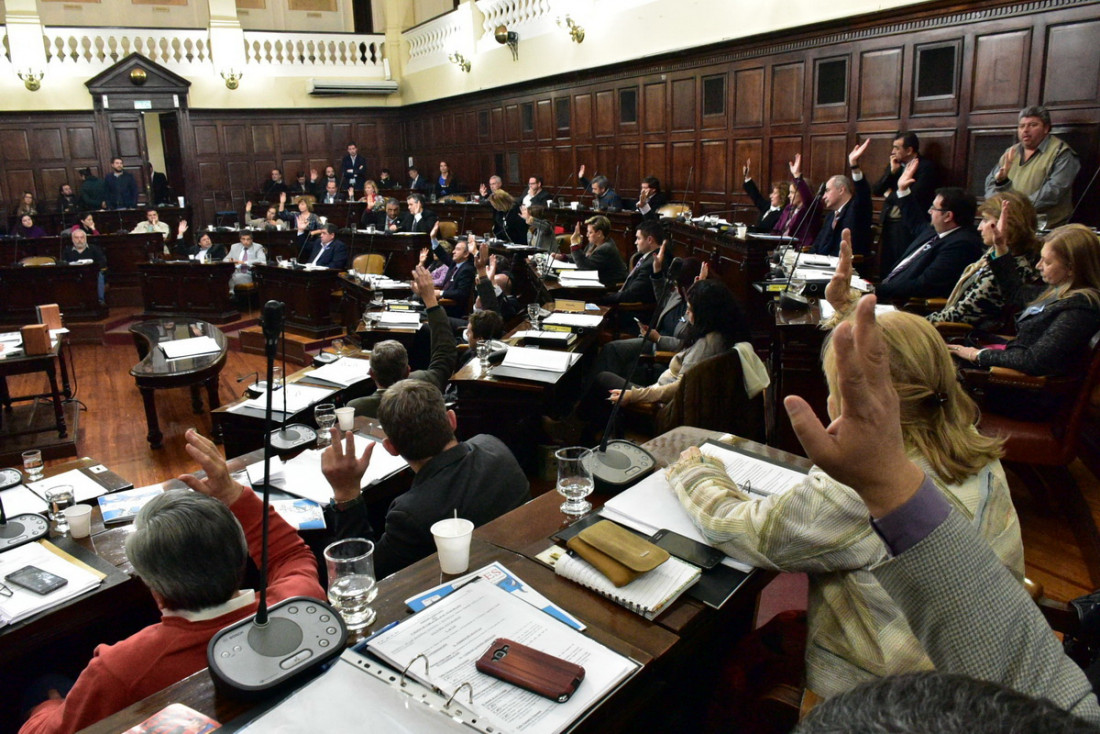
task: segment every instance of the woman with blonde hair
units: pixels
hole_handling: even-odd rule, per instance
[[[385,199],[379,193],[376,182],[372,180],[367,180],[364,185],[363,195],[358,201],[367,203],[367,210],[371,211],[383,209],[385,204]]]
[[[22,196],[18,202],[13,212],[17,216],[24,216],[29,215],[33,217],[38,214],[36,200],[32,192],[27,191]]]
[[[1010,202],[1005,234],[1008,251],[1015,263],[1015,269],[1020,281],[1028,284],[1037,282],[1039,277],[1034,267],[1042,243],[1035,234],[1037,226],[1037,214],[1029,199],[1019,193],[1009,191],[996,194],[986,200],[977,210],[982,219],[979,229],[983,242],[988,248],[987,252],[964,270],[950,295],[944,308],[925,317],[931,322],[955,322],[969,324],[978,329],[989,330],[997,328],[1004,318],[1006,299],[993,274],[990,263],[995,256],[994,235],[1004,202]]]
[[[487,200],[493,209],[493,234],[500,239],[515,244],[527,244],[527,224],[520,215],[515,199],[502,188],[490,194]]]
[[[672,488],[706,539],[729,556],[759,568],[809,574],[809,595],[805,656],[806,686],[815,694],[828,698],[869,680],[933,667],[903,615],[869,570],[889,556],[888,548],[867,521],[867,510],[857,493],[814,466],[801,482],[778,494],[750,496],[735,484],[720,461],[691,448],[666,472]],[[931,477],[951,505],[970,519],[1004,564],[1022,582],[1024,567],[1019,525],[1000,460],[1001,441],[980,435],[974,426],[979,410],[957,383],[953,363],[937,330],[922,317],[902,312],[888,312],[878,317],[878,327],[887,345],[893,386],[899,395],[903,436],[908,455]],[[831,343],[827,342],[822,363],[829,383],[829,416],[840,415],[836,357]]]

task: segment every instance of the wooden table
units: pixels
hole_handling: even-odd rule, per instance
[[[145,317],[169,316],[173,317],[201,319],[215,323],[226,323],[236,320],[240,315],[231,298],[229,283],[236,266],[229,262],[196,263],[189,260],[143,263],[138,266],[140,276]]]
[[[62,401],[72,397],[67,366],[62,355],[62,342],[60,338],[47,353],[39,355],[27,355],[0,359],[0,404],[5,410],[10,410],[13,402],[32,400],[42,397],[50,397],[54,408],[55,424],[59,438],[66,438],[67,428]],[[35,372],[45,372],[51,389],[48,393],[17,396],[11,396],[8,389],[6,377],[16,375]],[[33,430],[7,434],[13,436],[39,431]],[[59,370],[61,378],[60,389],[56,378]],[[2,412],[0,412],[0,421],[2,421]]]
[[[199,386],[206,385],[211,411],[220,405],[218,390],[218,376],[227,359],[228,344],[225,335],[216,327],[204,321],[185,319],[156,319],[132,324],[130,329],[140,361],[131,371],[143,399],[148,428],[147,438],[152,448],[161,448],[163,438],[156,411],[155,390],[182,387],[191,387],[192,405],[195,413],[201,413],[203,409]],[[188,358],[169,360],[158,346],[163,342],[206,335],[212,337],[219,346],[219,352]]]
[[[285,303],[285,328],[289,332],[315,338],[322,338],[340,333],[342,326],[334,321],[332,310],[333,294],[339,287],[339,272],[331,269],[282,268],[275,265],[254,264],[251,269],[253,280],[257,285],[261,304],[273,299]]]

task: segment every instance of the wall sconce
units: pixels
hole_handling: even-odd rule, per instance
[[[237,71],[231,68],[221,72],[221,76],[225,82],[227,89],[232,90],[236,90],[239,86],[240,80],[243,76],[243,72]]]
[[[507,45],[512,52],[513,60],[518,60],[518,49],[519,33],[512,31],[508,31],[505,25],[500,25],[495,28],[494,37],[497,42],[502,45]]]
[[[448,58],[453,63],[457,66],[464,72],[469,73],[471,69],[471,61],[465,57],[460,53],[456,51],[451,53]]]
[[[568,28],[569,35],[572,41],[579,44],[582,43],[585,37],[585,32],[584,28],[580,26],[568,15],[558,18],[557,22],[559,26]]]
[[[39,90],[41,86],[41,81],[44,75],[43,71],[36,71],[29,68],[25,71],[18,72],[17,75],[23,82],[27,90],[33,92]]]

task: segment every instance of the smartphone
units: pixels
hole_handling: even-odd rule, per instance
[[[67,584],[69,580],[29,564],[5,576],[5,580],[9,583],[40,595],[45,595]]]
[[[505,638],[497,638],[490,647],[476,662],[476,668],[481,672],[503,680],[560,703],[568,701],[585,676],[585,669],[581,666]]]
[[[704,569],[712,569],[725,558],[725,554],[721,551],[682,535],[666,529],[660,529],[650,538],[654,544],[680,559]]]

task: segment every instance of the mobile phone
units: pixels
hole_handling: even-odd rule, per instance
[[[585,669],[581,666],[505,638],[497,638],[490,647],[476,662],[476,668],[482,672],[561,703],[566,702],[575,691],[585,676]]]
[[[45,595],[67,584],[69,580],[29,564],[5,576],[7,582],[40,595]]]
[[[680,559],[704,569],[712,569],[725,558],[725,554],[719,550],[667,529],[660,529],[650,538],[654,544]]]

